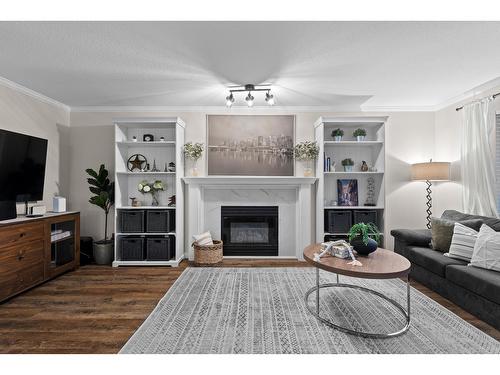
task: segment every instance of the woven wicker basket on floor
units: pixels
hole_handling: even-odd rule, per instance
[[[223,258],[223,242],[218,240],[213,240],[213,245],[198,245],[195,241],[192,245],[194,248],[194,263],[197,265],[202,265],[215,264],[221,262]]]

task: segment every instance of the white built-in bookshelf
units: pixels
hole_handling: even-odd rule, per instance
[[[184,204],[182,182],[184,175],[184,159],[182,152],[185,136],[185,124],[178,116],[169,118],[145,118],[115,119],[115,259],[112,266],[143,266],[154,265],[177,266],[184,256],[183,246],[184,238]],[[150,260],[145,257],[141,260],[124,260],[122,256],[122,238],[139,238],[146,242],[148,238],[170,239],[175,237],[175,252],[169,260]],[[145,229],[140,232],[123,232],[120,217],[121,212],[149,212],[158,210],[175,216],[175,230],[162,232],[150,232]],[[152,198],[150,194],[143,195],[137,188],[139,183],[144,180],[148,181],[161,180],[166,186],[166,190],[159,193],[159,206],[152,206]],[[158,171],[130,171],[127,166],[128,158],[135,154],[141,154],[146,158],[151,170],[155,163]],[[175,206],[168,206],[168,199],[173,195],[177,196]],[[141,204],[137,207],[131,206],[131,197],[136,197]],[[144,134],[152,134],[155,140],[148,142],[143,140]],[[171,161],[175,163],[175,171],[168,171],[168,165]]]
[[[317,160],[316,173],[318,180],[316,200],[316,242],[323,242],[326,236],[333,238],[341,238],[347,236],[347,230],[341,229],[332,231],[324,227],[329,213],[338,213],[350,211],[353,218],[355,213],[366,214],[370,211],[376,211],[376,224],[382,235],[384,231],[385,189],[385,124],[388,117],[321,117],[314,123],[315,139],[320,148],[320,154]],[[339,206],[337,181],[352,179],[357,180],[358,194],[358,206]],[[366,206],[369,177],[374,181],[373,206]],[[352,134],[354,130],[360,128],[365,129],[367,134],[363,141],[357,141]],[[352,171],[345,172],[341,162],[348,158],[355,162]],[[335,141],[331,134],[333,130],[339,128],[345,132],[341,141]],[[361,171],[362,161],[366,161],[367,165],[372,168],[368,171]],[[328,169],[327,158],[330,158],[330,169]],[[332,163],[336,164],[334,169]]]

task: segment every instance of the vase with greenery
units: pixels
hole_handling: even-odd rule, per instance
[[[341,163],[344,168],[344,171],[347,172],[352,172],[354,164],[354,161],[350,158],[346,158],[348,159],[343,159]]]
[[[358,142],[364,141],[367,133],[366,134],[366,130],[361,128],[357,128],[353,133],[353,137],[355,137]]]
[[[314,160],[316,160],[319,154],[319,147],[315,141],[304,141],[306,142],[301,142],[296,145],[294,149],[294,153],[296,160],[304,161],[305,163],[304,172],[304,176],[308,177],[313,175],[313,166]]]
[[[94,242],[94,257],[97,264],[110,264],[113,259],[113,242],[112,238],[108,238],[108,216],[111,209],[114,204],[114,182],[110,181],[109,177],[109,173],[104,164],[101,164],[98,171],[90,168],[86,169],[86,173],[90,176],[87,180],[90,192],[94,194],[89,200],[90,203],[102,209],[105,214],[104,239]]]
[[[191,169],[191,176],[197,176],[198,174],[197,165],[196,167],[197,161],[201,158],[204,148],[204,147],[203,143],[195,143],[189,142],[184,145],[184,154],[185,158],[191,160],[193,164],[193,165]]]
[[[151,205],[154,206],[159,206],[160,202],[159,201],[159,193],[160,191],[164,191],[166,189],[166,185],[160,180],[156,180],[152,182],[149,182],[145,180],[141,181],[138,185],[138,191],[143,194],[151,194],[152,198],[152,202]]]
[[[331,136],[333,137],[334,141],[340,142],[341,141],[344,134],[344,131],[339,128],[332,130]]]
[[[356,252],[360,255],[367,255],[373,252],[377,249],[380,239],[380,235],[379,230],[375,224],[371,223],[357,223],[351,227],[348,233],[349,241],[353,247]]]

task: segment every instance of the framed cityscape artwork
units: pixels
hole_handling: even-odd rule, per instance
[[[293,154],[295,123],[295,116],[287,115],[207,115],[207,132],[208,146],[207,167],[208,175],[233,175],[256,176],[294,176],[294,159]]]
[[[338,201],[338,206],[358,206],[358,188],[357,179],[337,179]]]

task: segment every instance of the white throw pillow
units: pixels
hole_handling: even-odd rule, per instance
[[[210,232],[208,231],[198,235],[193,235],[193,238],[194,240],[197,244],[202,246],[213,245],[213,240]]]
[[[454,228],[453,234],[450,247],[449,252],[443,255],[448,257],[467,261],[471,260],[474,250],[475,244],[477,240],[478,236],[478,232],[475,230],[459,223],[455,223]]]
[[[495,231],[487,225],[483,224],[480,229],[471,261],[469,265],[471,266],[493,270],[500,271],[500,232]]]

